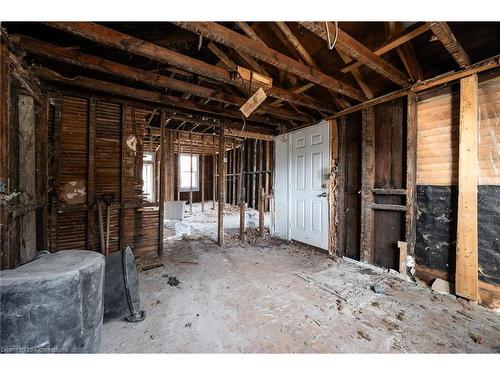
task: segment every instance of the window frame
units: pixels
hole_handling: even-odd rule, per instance
[[[189,192],[191,191],[196,192],[200,191],[200,161],[199,154],[180,153],[178,159],[178,180],[179,178],[178,187],[180,192]],[[181,166],[181,158],[184,157],[191,157],[191,161],[192,165],[196,165],[197,166],[196,170],[183,170]],[[186,187],[181,186],[182,177],[181,177],[183,173],[193,173],[193,185],[191,189],[190,186],[184,186]],[[193,159],[195,159],[195,163],[193,163]]]

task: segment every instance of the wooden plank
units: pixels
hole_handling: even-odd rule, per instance
[[[190,158],[190,179],[189,196],[190,214],[192,214],[193,210],[192,211],[193,195],[193,137],[192,139],[193,134],[191,133],[189,134],[190,146],[190,154],[189,152]]]
[[[402,87],[407,87],[409,84],[407,76],[383,59],[374,53],[364,45],[342,30],[343,29],[338,28],[336,47],[338,49],[364,64],[368,67],[373,70]],[[300,24],[326,41],[328,41],[327,28],[328,26],[334,34],[335,26],[330,25],[326,26],[325,22],[301,22]]]
[[[84,22],[48,22],[48,26],[64,31],[106,46],[115,48],[167,64],[194,74],[213,79],[217,81],[237,86],[241,88],[245,88],[240,79],[233,75],[227,70],[190,57],[154,44],[117,31],[94,23]],[[329,106],[314,99],[306,96],[291,93],[286,90],[275,87],[267,90],[267,94],[272,97],[292,102],[299,105],[319,109],[329,110]]]
[[[264,231],[265,227],[264,228],[265,214],[264,209],[265,195],[264,188],[260,187],[259,190],[259,202],[258,206],[259,212],[259,234],[262,238],[263,237],[265,233]]]
[[[418,110],[417,95],[413,93],[408,95],[407,102],[407,125],[406,158],[407,162],[406,167],[406,206],[405,229],[405,239],[407,246],[407,251],[409,255],[413,256],[415,252],[416,234],[416,186],[417,164],[417,148]]]
[[[407,207],[404,205],[389,204],[371,203],[370,205],[371,209],[375,210],[390,211],[400,211],[404,212],[407,211]]]
[[[361,73],[358,68],[354,68],[350,71],[353,77],[368,99],[372,99],[375,97],[374,96],[373,92],[365,81],[361,74]],[[344,63],[348,63],[352,61],[352,58],[343,52],[339,50],[338,52]]]
[[[95,177],[95,143],[96,121],[96,99],[92,97],[89,100],[88,131],[88,136],[87,175],[87,204],[88,208],[87,217],[87,249],[91,250],[95,250],[95,231],[96,227],[95,218],[96,200]]]
[[[164,111],[161,111],[160,118],[160,127],[161,131],[160,140],[160,163],[159,167],[160,173],[159,178],[160,184],[160,188],[158,200],[159,206],[158,234],[158,256],[163,257],[164,224],[164,210],[166,198],[166,186],[165,182],[167,155],[167,141],[165,125],[166,125],[166,115]]]
[[[212,138],[212,144],[213,148],[212,152],[213,170],[212,191],[212,209],[215,210],[215,206],[217,198],[217,163],[217,158],[215,140],[215,135],[213,135]]]
[[[371,107],[363,110],[362,117],[362,172],[361,183],[362,181],[361,198],[361,260],[368,263],[373,263],[374,256],[373,252],[374,246],[374,213],[371,206],[374,202],[372,190],[374,184],[375,172],[374,163],[375,165],[375,109]]]
[[[238,33],[215,23],[211,22],[173,22],[174,24],[234,49],[234,50],[245,53],[257,59],[268,63],[276,67],[281,70],[285,70],[302,78],[360,101],[364,100],[364,94],[355,88],[301,63],[289,57],[269,48],[264,45]]]
[[[240,110],[245,116],[247,118],[266,100],[267,96],[262,88],[259,88],[248,100],[244,105],[240,107]]]
[[[70,79],[60,75],[57,73],[46,68],[39,68],[37,72],[40,77],[45,80],[66,84],[71,86],[82,87],[91,90],[101,91],[121,96],[157,103],[166,107],[169,106],[176,108],[181,108],[202,113],[206,115],[216,115],[216,117],[225,117],[233,119],[241,120],[241,112],[228,108],[221,111],[219,107],[209,105],[168,95],[153,91],[138,89],[110,82],[79,76]],[[267,126],[271,124],[277,126],[283,126],[284,123],[266,116],[253,114],[251,121],[255,123],[261,123]],[[308,116],[309,121],[312,118]]]
[[[271,174],[270,165],[270,153],[271,143],[266,141],[265,143],[264,141],[265,147],[265,182],[264,180],[265,191],[266,195],[271,194],[270,187],[270,172]],[[267,202],[266,207],[266,211],[270,211],[270,201],[265,201]],[[242,169],[240,169],[240,173],[242,173]]]
[[[201,211],[204,212],[205,210],[205,152],[204,147],[202,147],[201,156],[201,172],[200,170],[201,176]],[[202,135],[202,142],[204,145],[204,135]]]
[[[411,77],[412,81],[421,81],[423,77],[421,68],[417,60],[416,55],[411,43],[407,43],[397,47],[396,50],[409,76]],[[389,40],[395,35],[404,32],[404,27],[403,22],[397,22],[392,21],[388,22]]]
[[[120,206],[119,211],[119,251],[124,250],[125,246],[125,234],[126,230],[125,225],[125,210],[123,206],[125,202],[126,188],[126,123],[127,123],[126,119],[127,105],[122,104],[121,107],[121,116],[120,145],[120,157],[119,161],[120,169],[119,192],[119,202]],[[109,237],[109,227],[107,231]]]
[[[237,164],[237,157],[235,140],[233,138],[232,143],[232,169],[231,167],[232,173],[232,202],[233,206],[238,204],[236,197],[236,186],[237,170],[236,172]]]
[[[399,255],[399,272],[405,274],[407,273],[407,259],[406,261],[408,251],[407,248],[407,243],[403,241],[398,241]]]
[[[225,149],[224,129],[222,126],[219,130],[219,152],[218,169],[219,173],[218,180],[218,231],[217,242],[219,246],[224,247],[224,217],[225,195],[226,184],[225,171],[226,166]]]
[[[243,141],[239,151],[240,151],[239,168],[239,174],[240,172],[238,183],[239,200],[240,212],[240,221],[239,225],[240,229],[240,240],[244,241],[245,237],[245,212],[246,208],[245,197],[245,190],[243,178],[244,178],[243,169],[244,171],[244,164],[245,144]]]
[[[388,188],[390,189],[373,188],[372,191],[374,195],[406,195],[406,189],[394,189]]]
[[[10,86],[11,80],[9,53],[6,44],[0,43],[0,133],[0,194],[9,194],[9,157],[10,153],[9,140],[10,108],[10,94],[11,90]],[[9,220],[5,206],[0,203],[0,269],[5,269],[15,265],[10,265],[9,260],[9,255],[10,243],[8,234]]]
[[[431,27],[428,21],[423,23],[424,24],[420,23],[412,27],[410,27],[400,34],[396,35],[384,43],[379,47],[372,52],[378,56],[381,56],[386,53],[406,43],[429,30]],[[356,61],[339,70],[343,73],[347,73],[354,69],[359,67],[364,64],[359,61]]]
[[[340,237],[340,223],[343,219],[343,205],[344,179],[340,172],[340,162],[341,164],[339,148],[341,147],[339,140],[339,126],[336,120],[329,121],[330,163],[329,194],[329,216],[330,220],[329,229],[329,240],[328,251],[330,256],[334,255],[342,255],[342,248]]]
[[[469,66],[471,62],[469,57],[460,44],[456,39],[453,33],[446,22],[431,22],[430,26],[432,30],[435,35],[452,56],[457,63],[461,68],[465,68]]]
[[[478,300],[478,236],[477,201],[478,166],[477,142],[478,132],[478,79],[476,74],[461,80],[460,85],[460,119],[459,166],[459,183],[457,223],[456,274],[455,278],[456,294],[472,300]]]
[[[245,22],[236,22],[236,23],[242,30],[247,36],[256,41],[260,43],[265,44],[262,40],[249,25]]]
[[[230,137],[235,137],[249,139],[257,139],[267,141],[272,141],[274,140],[274,136],[269,134],[265,134],[247,131],[237,130],[235,129],[225,128],[225,136]]]
[[[273,86],[273,78],[263,75],[240,66],[237,66],[237,73],[240,77],[240,78],[249,83],[259,86],[269,89]]]

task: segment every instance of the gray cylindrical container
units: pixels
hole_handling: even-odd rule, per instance
[[[0,347],[1,352],[46,353],[95,353],[100,351],[103,316],[103,288],[105,259],[100,253],[82,250],[66,250],[51,254],[38,256],[33,260],[15,269],[0,272],[0,301],[1,305],[0,324]]]
[[[116,319],[125,318],[131,322],[143,321],[145,315],[144,311],[140,311],[139,285],[138,274],[134,260],[134,255],[129,246],[125,250],[109,254],[106,258],[105,275],[104,298],[104,321]]]

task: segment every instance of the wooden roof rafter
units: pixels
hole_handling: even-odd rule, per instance
[[[458,65],[462,68],[465,68],[471,65],[470,59],[468,55],[463,48],[456,38],[446,22],[431,22],[430,25],[431,29],[435,35],[452,56]]]
[[[94,23],[84,22],[47,22],[48,26],[61,30],[85,39],[90,40],[100,45],[111,47],[167,64],[187,72],[212,79],[218,82],[225,83],[239,87],[243,87],[240,80],[234,79],[229,71],[225,69],[168,49],[109,28]],[[333,112],[329,105],[311,97],[291,93],[286,90],[276,87],[272,87],[266,90],[266,94],[271,97],[287,101],[313,109],[320,110],[327,112]]]
[[[214,90],[209,88],[155,73],[145,71],[98,57],[86,54],[72,49],[68,49],[20,35],[12,35],[11,40],[27,51],[47,58],[63,62],[93,70],[111,74],[120,77],[133,81],[139,82],[151,86],[160,87],[177,91],[190,95],[195,95],[203,98],[216,100],[216,101],[237,106],[241,106],[246,102],[246,98],[224,93],[219,90]],[[275,117],[287,120],[292,119],[299,121],[311,121],[312,117],[298,115],[284,109],[274,108],[264,104],[257,112],[264,112]],[[190,97],[183,97],[187,100]]]
[[[234,31],[213,22],[173,22],[174,24],[203,36],[207,38],[225,45],[235,50],[246,53],[257,59],[268,63],[276,67],[281,70],[285,70],[302,78],[352,98],[359,101],[367,99],[361,91],[349,85],[301,63],[277,51],[271,49],[260,43]]]
[[[327,26],[333,30],[337,30],[337,35],[335,47],[348,55],[361,62],[371,69],[388,79],[402,87],[406,87],[409,85],[409,81],[408,77],[385,60],[381,58],[360,42],[345,32],[340,28],[333,27],[326,22],[300,22],[300,25],[304,27],[324,40],[328,42],[328,32],[326,28]]]

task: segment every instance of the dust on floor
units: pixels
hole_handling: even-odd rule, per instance
[[[191,223],[192,235],[182,240],[166,241],[162,266],[139,273],[142,307],[147,313],[146,320],[136,324],[119,321],[105,323],[103,330],[102,352],[143,353],[391,353],[500,352],[500,315],[496,312],[451,296],[438,294],[407,279],[396,273],[343,258],[332,260],[324,252],[300,244],[290,243],[269,237],[262,238],[257,235],[254,219],[249,226],[247,240],[243,243],[238,240],[237,210],[230,211],[226,218],[226,246],[221,249],[214,242],[216,212],[209,209],[204,214],[194,205],[193,215],[185,219]]]

